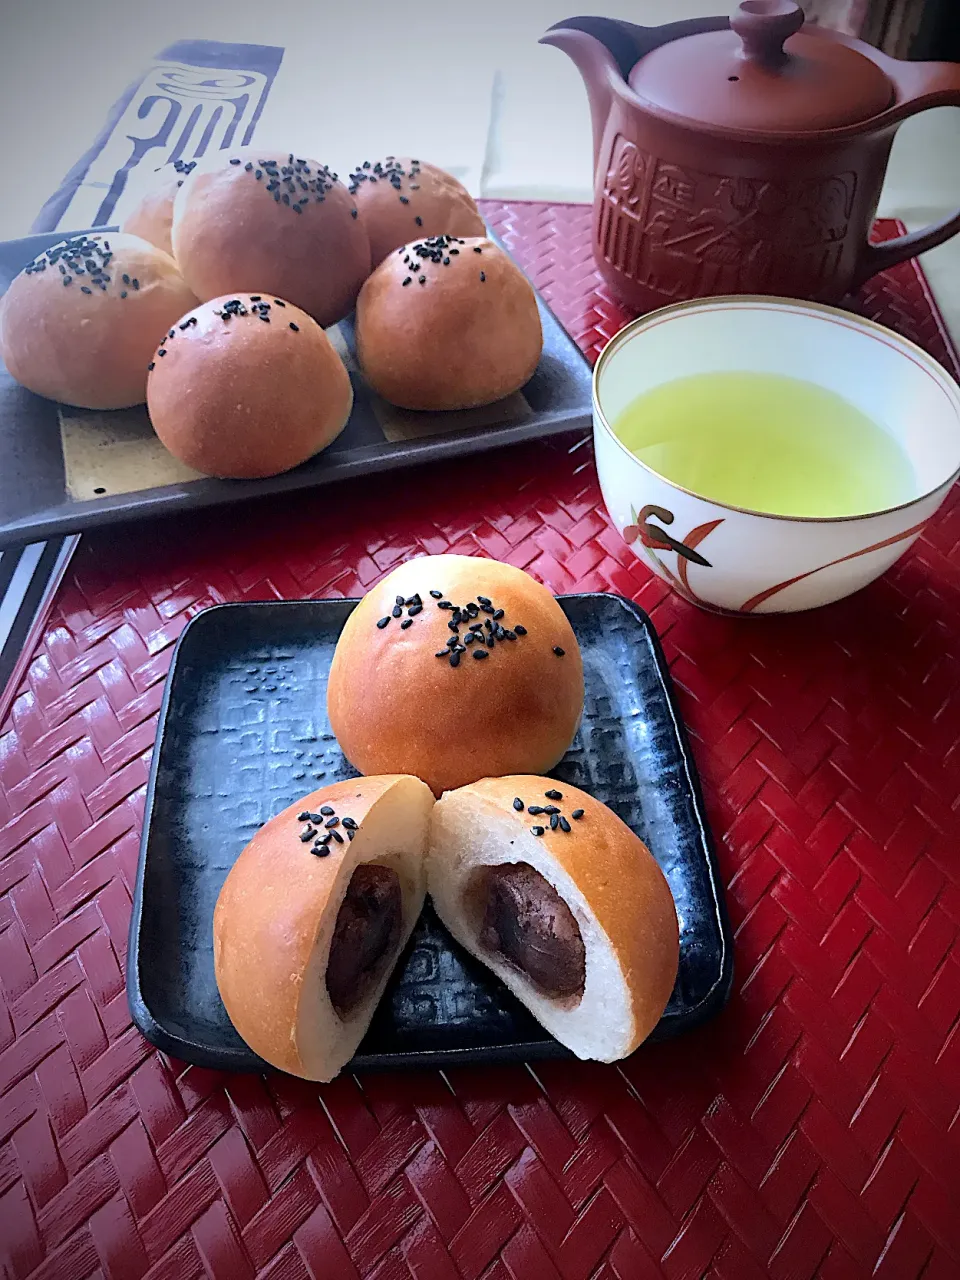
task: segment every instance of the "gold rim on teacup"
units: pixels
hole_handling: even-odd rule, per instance
[[[592,398],[594,410],[605,432],[628,458],[663,483],[693,498],[723,509],[768,520],[820,524],[838,524],[905,511],[951,486],[960,476],[960,465],[947,477],[907,502],[890,507],[841,516],[791,516],[737,506],[685,487],[652,467],[629,449],[612,429],[600,403],[599,378],[606,363],[631,336],[641,330],[654,327],[675,315],[693,310],[704,311],[731,309],[768,309],[784,312],[822,315],[845,327],[866,332],[901,354],[911,357],[953,400],[960,416],[960,388],[947,370],[917,344],[876,322],[841,309],[823,304],[770,295],[745,295],[722,295],[671,304],[641,316],[625,325],[603,348],[594,367],[592,379]]]

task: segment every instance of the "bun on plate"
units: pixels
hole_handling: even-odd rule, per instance
[[[39,256],[16,277],[0,303],[0,350],[9,373],[32,392],[63,403],[91,409],[118,409],[144,402],[148,363],[160,337],[197,303],[172,258],[141,238],[121,232],[74,236],[58,243]]]
[[[610,809],[580,790],[544,777],[518,776],[488,779],[444,794],[431,813],[427,887],[438,915],[455,939],[496,974],[552,1035],[581,1058],[612,1062],[628,1056],[653,1030],[667,1005],[677,977],[679,945],[678,921],[671,893],[661,870],[643,843]]]
[[[383,399],[403,408],[418,410],[456,410],[488,404],[520,389],[532,376],[542,352],[542,332],[536,296],[528,280],[507,255],[488,239],[440,236],[410,243],[390,254],[364,283],[357,304],[356,335],[358,357],[368,382]]]
[[[443,234],[461,237],[485,236],[485,225],[476,204],[465,187],[449,173],[427,162],[390,156],[383,161],[363,163],[349,178],[349,190],[354,196],[359,215],[370,239],[372,264],[374,268],[393,250],[415,239],[424,239]]]
[[[272,294],[298,305],[324,327],[332,325],[349,314],[370,268],[370,242],[357,214],[354,199],[331,171],[319,162],[261,148],[247,148],[225,153],[189,176],[175,198],[172,231],[173,252],[185,278],[200,299],[207,300],[235,291]]]
[[[578,643],[563,610],[548,590],[519,568],[482,557],[444,555],[408,560],[374,587],[349,615],[334,653],[327,689],[327,708],[331,726],[347,758],[363,773],[404,772],[422,778],[437,794],[487,776],[520,772],[541,774],[556,765],[572,742],[582,714],[584,694],[583,671]]]
[[[322,328],[302,310],[272,295],[248,294],[219,297],[196,308],[168,330],[151,360],[147,392],[148,411],[155,431],[170,452],[193,469],[212,476],[242,478],[270,476],[293,468],[330,444],[347,422],[354,398],[348,373]]]
[[[424,855],[432,794],[417,778],[393,776],[351,779],[316,791],[280,813],[257,832],[228,873],[214,912],[214,961],[217,984],[229,1017],[248,1046],[273,1067],[310,1080],[330,1081],[353,1056],[422,908],[425,885]]]

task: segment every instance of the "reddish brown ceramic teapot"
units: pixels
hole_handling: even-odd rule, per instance
[[[584,78],[592,110],[595,157],[594,251],[599,269],[618,297],[642,311],[681,299],[729,293],[774,294],[837,303],[875,273],[938,244],[960,231],[960,211],[934,227],[876,246],[869,239],[895,131],[902,120],[929,107],[960,104],[960,64],[900,62],[853,38],[804,24],[802,10],[791,0],[744,0],[730,18],[704,18],[648,28],[604,18],[574,17],[551,28],[541,41],[568,52]],[[960,163],[960,137],[957,156],[944,157],[944,164]]]

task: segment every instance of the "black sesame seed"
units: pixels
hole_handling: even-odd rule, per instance
[[[501,619],[504,615],[504,609],[496,609],[492,615],[495,620]]]
[[[492,604],[491,599],[485,596],[477,595],[476,599],[480,605],[485,606],[491,606]]]
[[[418,226],[422,226],[423,225],[421,216],[416,216],[415,221]]]
[[[157,353],[159,357],[163,357],[166,355],[166,351],[164,348],[160,348]]]
[[[338,826],[340,821],[337,816],[332,816],[326,821],[324,825],[327,830],[332,829]]]
[[[66,274],[63,278],[62,283],[65,287],[70,285],[72,281],[72,277]],[[121,297],[126,297],[126,292],[121,293]]]
[[[81,291],[84,293],[89,295],[92,294],[92,290],[85,285],[81,287]]]
[[[351,208],[351,217],[356,220],[358,216],[358,210],[355,208]]]
[[[342,819],[342,827],[349,829],[356,829],[358,825],[355,819],[349,816]]]
[[[516,624],[513,629],[515,633],[519,636],[523,636],[527,634],[526,628],[519,624]]]
[[[344,843],[343,837],[339,831],[334,830],[330,833],[335,841],[340,844]]]
[[[412,277],[407,276],[402,283],[402,287],[405,287],[412,283]]]
[[[309,812],[305,811],[297,815],[297,821],[302,822],[311,820],[311,815]]]
[[[423,608],[423,604],[415,604],[409,607],[409,616],[411,617],[415,616],[421,612]]]
[[[474,252],[478,254],[482,253],[482,248],[478,246],[474,246]]]
[[[320,808],[320,814],[325,817],[328,817],[335,814],[335,810],[333,806],[329,805],[325,805]]]
[[[151,372],[155,369],[155,362],[151,361],[147,367],[148,371]]]
[[[402,609],[400,605],[395,605],[391,612],[392,616],[395,618],[399,618],[402,613]]]
[[[445,609],[450,610],[455,609],[453,605],[450,601],[442,599],[438,603],[437,607],[441,609]]]
[[[412,624],[412,619],[407,617],[401,624],[401,629],[408,629]]]
[[[571,817],[576,820],[578,820],[583,817],[584,811],[581,807],[571,812]]]
[[[530,828],[533,835],[538,837],[543,835],[545,829],[541,826],[534,826]]]
[[[478,606],[472,602],[468,602],[466,606],[466,610],[469,616],[475,618],[478,616],[479,612]]]
[[[480,659],[485,658],[489,655],[486,650],[481,648],[473,650],[472,656],[476,659]]]
[[[248,162],[244,167],[245,171],[248,172],[252,171],[253,167],[252,163]]]
[[[524,804],[523,800],[518,797],[513,799],[513,807],[517,812],[522,812],[524,808]]]
[[[380,619],[377,623],[377,628],[382,630],[388,625],[390,620],[389,616]]]
[[[409,204],[409,199],[406,197],[401,195],[400,198],[400,202],[405,204]]]
[[[397,595],[395,598],[395,604],[402,606],[407,602],[402,595]]]
[[[565,650],[559,646],[554,646],[553,652],[556,656],[561,657],[565,656]]]
[[[139,282],[137,278],[133,278],[131,282],[132,286],[135,291],[138,291],[140,287]]]
[[[495,641],[495,637],[492,632],[486,636],[486,643],[489,649],[490,648],[494,647]]]
[[[486,277],[484,272],[482,270],[480,273],[480,280],[481,282],[485,282]]]
[[[317,835],[316,829],[311,826],[306,829],[299,837],[302,843],[307,843]]]
[[[324,846],[328,846],[331,841],[332,837],[331,833],[326,833],[318,838],[317,844]]]
[[[299,326],[291,321],[289,324],[289,329],[295,332],[299,332]]]
[[[318,857],[328,857],[330,854],[330,850],[326,847],[322,845],[311,847],[311,852],[315,854]]]
[[[440,591],[432,590],[429,593],[432,598],[439,600],[442,598],[442,594]]]
[[[457,636],[451,636],[446,642],[448,649],[453,649],[457,647],[459,642],[458,641]]]
[[[285,302],[279,299],[273,299],[274,305],[281,307],[285,307]]]
[[[318,813],[311,813],[307,815],[308,819],[318,825],[322,823],[323,819],[323,815]]]
[[[464,644],[468,645],[475,642],[477,640],[483,637],[478,637],[475,633],[471,631],[464,638]]]
[[[547,799],[554,800],[558,800],[562,799],[562,793],[555,789],[544,792]]]
[[[262,299],[262,295],[250,295],[250,302],[260,302]]]
[[[537,816],[541,815],[544,811],[542,806],[532,805],[528,809],[528,813],[532,816]]]
[[[516,633],[511,630],[503,630],[503,634],[502,638],[511,641],[515,641],[517,637]]]
[[[550,815],[556,815],[560,812],[559,808],[555,805],[543,806],[543,813]]]
[[[347,830],[347,835],[348,841],[352,841],[356,834],[356,830],[352,828]]]
[[[421,274],[418,278],[420,285],[424,285],[426,281],[426,276]]]
[[[230,161],[230,165],[237,166],[241,164],[241,160],[237,158],[232,158]]]
[[[449,629],[453,631],[454,633],[459,634],[459,627],[456,621],[450,620],[447,625]]]
[[[559,818],[559,825],[561,830],[568,833],[572,830],[567,819],[561,815]]]
[[[446,650],[440,651],[435,653],[435,657],[440,658],[447,657],[449,652],[450,651]]]
[[[559,816],[557,813],[553,813],[550,818],[550,828],[555,831],[559,826]]]
[[[130,284],[130,277],[125,273],[120,277],[124,284]]]
[[[460,659],[460,652],[452,652],[450,655],[450,666],[455,668],[459,665]]]

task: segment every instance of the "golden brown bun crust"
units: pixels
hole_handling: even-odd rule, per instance
[[[369,240],[358,217],[353,217],[354,199],[326,168],[310,158],[288,165],[288,156],[275,151],[249,148],[225,153],[222,166],[194,171],[179,190],[174,207],[172,238],[177,263],[197,295],[204,301],[233,291],[269,293],[295,303],[325,327],[340,321],[350,312],[370,267]],[[279,203],[267,188],[276,181]],[[284,175],[283,169],[292,167],[296,172]]]
[[[148,412],[157,435],[172,454],[196,470],[212,476],[242,478],[269,476],[291,469],[331,443],[346,423],[352,404],[352,388],[345,367],[323,330],[303,311],[270,295],[231,294],[201,305],[175,325],[153,357],[147,388]]]
[[[366,168],[362,166],[350,177],[350,190],[354,195],[360,218],[368,233],[371,247],[371,261],[374,268],[393,250],[417,238],[426,238],[444,234],[461,237],[485,236],[485,225],[476,204],[465,187],[454,176],[431,164],[406,158],[389,157]]]
[[[367,280],[358,298],[356,335],[358,355],[366,378],[377,393],[393,404],[414,410],[453,410],[488,404],[519,390],[532,376],[542,351],[542,331],[534,290],[517,266],[492,242],[481,237],[451,241],[441,236],[429,242],[417,242],[391,254]]]
[[[328,684],[328,716],[345,756],[363,773],[404,772],[421,778],[437,795],[489,775],[546,772],[560,760],[572,741],[582,713],[584,690],[580,651],[569,622],[551,593],[520,569],[489,559],[450,555],[408,560],[370,591],[348,618],[336,648]],[[471,645],[453,669],[447,657],[436,657],[451,637],[451,611],[438,608],[429,591],[443,591],[443,599],[461,606],[481,595],[503,610],[502,627],[525,626],[527,634],[496,643],[484,660],[473,659]],[[419,593],[424,607],[405,631],[391,613],[398,595],[408,599]],[[391,619],[381,630],[376,622],[385,616]],[[490,615],[480,612],[474,621],[484,622]]]
[[[74,238],[50,249],[16,277],[0,304],[0,348],[9,373],[20,383],[40,395],[71,405],[95,409],[116,409],[144,402],[148,365],[160,336],[197,302],[171,258],[141,238],[116,232]]]
[[[298,838],[303,827],[296,814],[328,804],[361,823],[371,807],[397,779],[390,777],[353,779],[322,788],[297,801],[264,825],[242,851],[226,879],[215,908],[213,930],[216,977],[222,1000],[237,1031],[270,1062],[291,1074],[304,1074],[294,1036],[301,987],[288,976],[302,973],[316,937],[317,922],[333,890],[341,861],[340,857],[316,858]]]
[[[614,947],[632,995],[635,1027],[631,1053],[653,1030],[666,1007],[676,981],[679,956],[679,928],[674,901],[663,872],[643,842],[613,811],[590,795],[569,785],[545,777],[515,777],[487,778],[469,789],[495,803],[502,810],[513,813],[513,797],[523,798],[525,804],[543,805],[545,790],[559,789],[563,800],[555,802],[567,818],[574,810],[583,809],[582,819],[570,821],[570,833],[546,825],[541,839],[545,848],[575,882]],[[517,820],[531,826],[536,819],[517,813]]]

